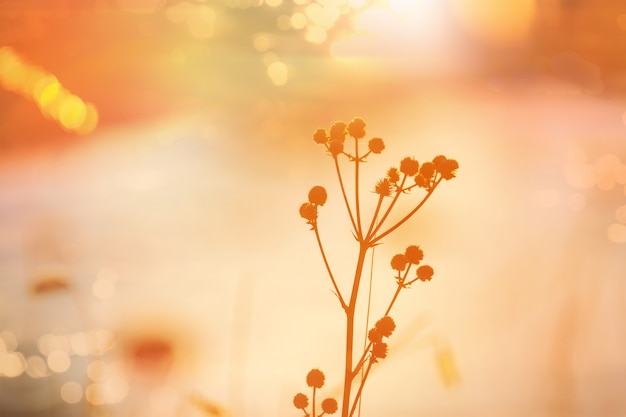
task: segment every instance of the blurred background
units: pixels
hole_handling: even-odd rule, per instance
[[[320,230],[341,289],[349,290],[355,251],[331,161],[311,139],[315,129],[360,116],[367,122],[367,137],[383,137],[387,148],[365,165],[365,190],[406,155],[425,162],[440,154],[459,160],[458,178],[442,184],[418,215],[376,249],[372,263],[372,322],[382,313],[395,288],[389,259],[410,244],[421,245],[435,278],[403,292],[392,313],[398,328],[390,340],[389,356],[374,369],[364,393],[362,415],[429,416],[619,417],[626,415],[626,45],[626,3],[615,0],[141,0],[1,0],[0,5],[0,416],[299,416],[291,398],[307,389],[304,376],[313,367],[325,371],[327,383],[320,395],[340,397],[344,318],[329,283],[314,237],[297,211],[312,185],[324,185],[330,197],[320,214]],[[364,194],[364,211],[372,208],[376,196]]]

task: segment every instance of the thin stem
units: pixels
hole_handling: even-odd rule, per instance
[[[411,264],[409,264],[406,270],[404,275],[400,280],[398,283],[398,288],[397,288],[393,297],[384,315],[382,316],[388,316],[388,315],[400,292],[404,287],[404,282],[405,282],[409,272]]]
[[[404,283],[408,275],[410,268],[410,264],[404,275],[400,280],[398,284],[398,287],[383,317],[388,316],[400,292],[404,287]],[[374,343],[370,341],[365,348],[362,355],[357,364],[353,372],[354,376],[361,370],[364,364],[367,357],[367,354]]]
[[[403,191],[403,186],[407,177],[405,173],[398,188],[397,187],[396,193],[393,199],[390,204],[387,208],[381,219],[376,226],[371,232],[368,232],[367,239],[371,239],[376,234],[387,218]],[[378,239],[374,239],[373,241]]]
[[[346,311],[347,307],[335,280],[323,248],[317,225],[316,223],[313,227],[318,245],[325,265],[330,278],[335,290],[337,296],[340,302],[342,308]]]
[[[350,399],[351,387],[354,376],[352,369],[353,357],[354,333],[354,317],[356,304],[360,282],[362,275],[365,258],[369,246],[364,242],[360,242],[360,247],[359,252],[350,300],[346,313],[347,318],[346,327],[346,343],[345,358],[344,381],[344,389],[342,403],[342,417],[347,417],[350,404]]]
[[[372,231],[376,224],[376,222],[384,197],[383,195],[379,195],[379,197],[371,223],[368,229],[368,231],[366,235],[367,238],[371,238],[372,234],[371,236]]]
[[[316,388],[317,387],[313,386],[312,401],[312,410],[311,415],[313,416],[317,415],[315,413],[316,407],[315,409],[316,399]]]
[[[370,371],[373,364],[372,360],[370,360],[364,376],[357,391],[353,405],[349,414],[348,417],[350,417],[353,415],[357,405],[362,393],[364,386],[365,383]]]
[[[355,138],[355,196],[356,216],[357,228],[358,226],[357,235],[360,241],[363,237],[362,232],[362,228],[360,214],[360,208],[359,185],[359,165],[360,163],[358,145],[358,139]]]
[[[416,213],[423,205],[433,193],[435,189],[441,182],[443,178],[440,177],[439,179],[435,181],[433,185],[428,192],[424,197],[420,203],[410,212],[404,217],[394,225],[381,234],[377,235],[375,239],[374,237],[371,242],[373,244],[377,242],[392,232],[404,223]]]
[[[342,177],[340,168],[337,157],[333,157],[334,161],[338,179],[340,186],[343,198],[349,215],[352,226],[356,234],[358,233],[358,229],[356,225],[348,199],[345,190]]]

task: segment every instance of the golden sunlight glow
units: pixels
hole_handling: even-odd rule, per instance
[[[610,241],[614,243],[626,243],[626,225],[621,223],[614,223],[607,227],[607,236]]]
[[[536,10],[534,0],[511,0],[507,1],[491,0],[451,0],[452,9],[459,20],[469,32],[483,39],[497,43],[516,43],[525,39],[534,19]]]
[[[42,357],[34,355],[29,357],[26,362],[27,363],[27,367],[26,371],[29,376],[33,378],[40,378],[44,377],[48,375],[48,369],[46,363]]]
[[[66,372],[69,368],[71,364],[71,360],[69,356],[65,351],[61,350],[54,350],[48,355],[47,360],[48,367],[53,371],[57,373],[61,373]]]
[[[60,392],[63,401],[69,404],[74,404],[79,402],[82,398],[83,394],[83,390],[80,384],[74,381],[68,381],[62,385]]]
[[[104,395],[103,390],[101,385],[96,383],[91,383],[93,384],[88,385],[85,391],[85,397],[89,403],[96,406],[106,404],[106,399]]]
[[[279,61],[275,61],[268,65],[267,70],[267,74],[272,82],[276,85],[280,86],[286,84],[288,79],[289,72],[287,66],[283,62]]]
[[[327,33],[325,29],[318,26],[310,25],[306,27],[305,39],[309,42],[319,44],[324,43],[327,37]]]
[[[214,35],[215,17],[215,12],[209,6],[203,5],[197,5],[192,13],[187,13],[187,23],[189,31],[194,38],[203,39],[207,39]]]
[[[87,134],[93,131],[97,125],[98,118],[96,109],[93,105],[85,102],[65,89],[59,82],[56,77],[37,67],[24,62],[13,50],[4,46],[0,51],[0,82],[4,88],[18,93],[35,101],[44,115],[57,121],[66,130],[79,134]]]
[[[22,353],[18,352],[12,352],[7,354],[2,361],[3,363],[3,369],[0,369],[0,372],[6,376],[12,378],[17,377],[23,374],[26,369],[27,364],[25,359]]]
[[[264,52],[268,50],[271,46],[271,41],[269,35],[263,33],[259,33],[254,36],[253,41],[253,45],[255,49],[259,52]]]
[[[294,29],[303,29],[307,24],[307,19],[305,14],[304,13],[296,12],[291,17],[291,24]]]
[[[265,0],[265,4],[270,7],[276,7],[280,6],[283,2],[283,0]]]

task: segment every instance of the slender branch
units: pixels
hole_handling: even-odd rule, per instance
[[[335,290],[337,296],[340,302],[342,308],[346,311],[347,310],[347,306],[342,296],[328,262],[321,240],[318,228],[316,223],[313,227],[318,245],[325,265],[330,278]]]
[[[406,270],[403,277],[401,277],[394,295],[383,317],[389,315],[390,312],[401,290],[404,288],[405,282],[409,272],[411,263]],[[357,364],[354,369],[353,374],[355,377],[362,368],[367,358],[367,354],[372,346],[373,343],[370,340],[365,348],[363,353]]]
[[[348,416],[349,417],[353,415],[360,398],[362,393],[363,388],[370,371],[373,364],[373,362],[370,358],[370,361],[366,370],[363,379],[362,379],[357,392],[355,396],[354,402],[352,406],[351,410]]]
[[[404,282],[405,282],[412,264],[409,264],[406,270],[404,275],[400,280],[398,283],[398,288],[397,288],[393,297],[383,317],[388,315],[400,292],[404,287]]]
[[[349,215],[352,226],[356,235],[358,231],[352,212],[345,190],[342,177],[340,168],[337,157],[334,157],[335,166],[343,198]]]
[[[342,403],[342,416],[347,417],[350,404],[351,394],[350,396],[352,382],[354,378],[352,370],[353,358],[354,332],[354,319],[356,304],[365,258],[369,247],[366,243],[361,241],[359,251],[350,299],[346,313],[347,318],[346,327],[346,343],[345,358],[344,381],[344,389]]]
[[[384,197],[383,195],[379,195],[379,197],[375,211],[373,215],[372,220],[368,229],[368,231],[366,235],[366,239],[370,238],[373,229],[376,224],[377,217],[383,202]]]
[[[387,218],[394,206],[403,190],[403,186],[407,177],[405,173],[398,188],[397,187],[396,193],[393,199],[380,220],[374,229],[368,232],[366,239],[371,239],[376,234]],[[373,243],[377,238],[371,241]]]
[[[314,416],[315,416],[315,412],[316,408],[315,406],[316,400],[316,388],[317,387],[313,386],[312,399],[312,410],[311,415]]]
[[[424,197],[420,203],[410,212],[404,217],[394,225],[381,234],[377,235],[376,238],[372,239],[371,243],[373,244],[377,242],[396,229],[404,223],[416,213],[423,205],[433,193],[435,189],[441,182],[443,178],[440,177],[439,179],[435,181],[433,185],[428,192]]]
[[[359,240],[362,240],[363,235],[362,234],[362,228],[360,214],[360,208],[359,185],[359,165],[360,163],[358,145],[358,139],[355,138],[355,196],[356,216],[356,220],[358,229],[357,234]]]

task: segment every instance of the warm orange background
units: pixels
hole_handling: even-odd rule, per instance
[[[361,115],[367,123],[368,136],[383,136],[388,149],[366,164],[365,190],[370,190],[388,167],[407,155],[423,161],[442,153],[459,161],[458,178],[443,184],[421,212],[375,251],[373,316],[394,290],[389,258],[411,244],[420,244],[436,277],[402,294],[393,315],[399,328],[390,341],[390,355],[373,373],[364,394],[362,416],[620,416],[626,414],[626,251],[626,5],[608,0],[497,1],[493,0],[279,1],[54,0],[0,2],[0,48],[55,77],[63,87],[98,110],[98,124],[92,132],[80,136],[42,113],[35,98],[6,84],[14,70],[0,58],[0,402],[2,415],[62,415],[163,416],[212,415],[208,402],[235,416],[298,416],[291,399],[306,388],[304,377],[313,366],[325,370],[328,394],[339,397],[344,321],[310,231],[296,211],[312,185],[325,185],[330,199],[320,216],[320,228],[342,288],[349,288],[354,248],[330,159],[311,139],[314,129]],[[13,353],[32,347],[45,333],[66,336],[72,367],[40,378],[36,359],[17,376]],[[449,390],[439,379],[434,352],[443,345],[453,351],[461,382]],[[96,328],[116,342],[93,359],[71,343]],[[51,274],[67,279],[69,288],[49,294],[33,294],[33,282]],[[376,197],[365,192],[366,208],[372,208]],[[43,385],[54,395],[34,397]],[[24,360],[44,353],[24,352]],[[64,367],[50,360],[47,367]]]

